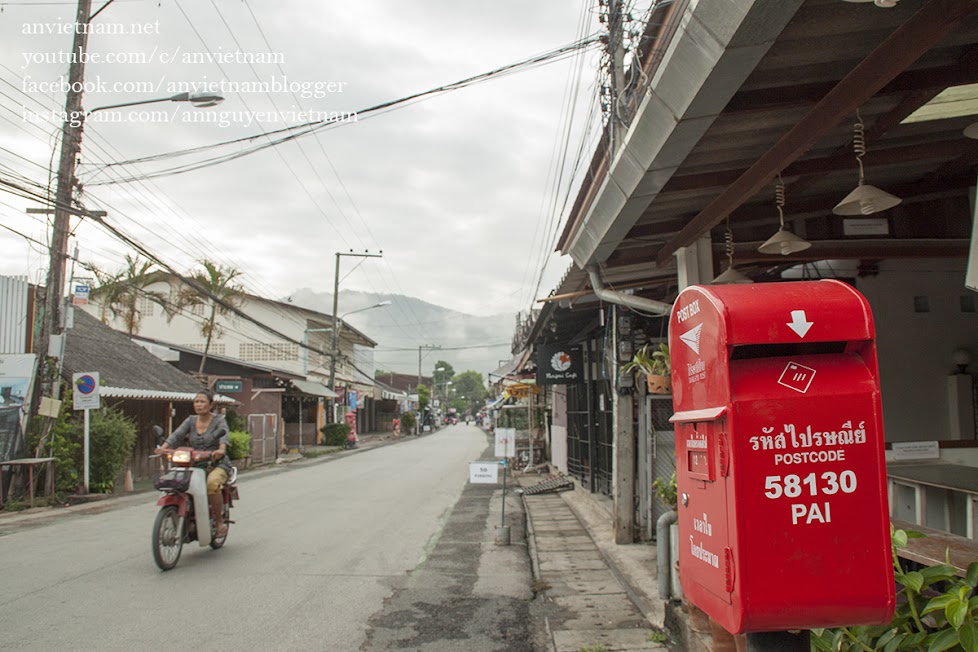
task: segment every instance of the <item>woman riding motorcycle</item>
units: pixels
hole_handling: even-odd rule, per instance
[[[230,461],[225,452],[229,443],[229,430],[224,416],[212,412],[214,405],[214,394],[209,390],[201,390],[195,396],[193,403],[195,415],[187,418],[157,450],[166,450],[185,445],[197,450],[212,451],[211,460],[214,465],[207,476],[207,490],[210,512],[215,524],[215,537],[219,538],[227,534],[227,527],[223,521],[222,500],[221,491],[229,476],[231,469]]]

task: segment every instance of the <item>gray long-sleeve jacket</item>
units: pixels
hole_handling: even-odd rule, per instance
[[[196,428],[197,416],[193,415],[187,418],[170,436],[166,442],[172,449],[185,444],[197,450],[204,450],[213,451],[218,449],[223,442],[226,448],[229,444],[229,430],[224,416],[215,414],[204,433],[198,433]],[[231,468],[229,456],[225,454],[216,464],[230,474]]]

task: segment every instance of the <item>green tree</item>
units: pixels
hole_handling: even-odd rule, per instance
[[[198,262],[202,269],[191,272],[191,277],[195,283],[195,287],[184,290],[181,295],[181,303],[188,306],[201,305],[210,307],[210,314],[200,326],[200,332],[206,338],[198,373],[203,373],[209,349],[213,339],[221,337],[222,331],[216,320],[218,315],[225,315],[230,312],[230,308],[240,304],[243,289],[236,281],[243,273],[232,267],[225,267],[212,261],[205,259]]]
[[[486,392],[481,373],[472,370],[468,370],[459,374],[454,377],[452,387],[455,391],[456,398],[451,405],[462,412],[474,412],[476,406],[480,406],[486,397]]]
[[[432,376],[433,378],[433,382],[436,386],[444,384],[448,381],[452,381],[455,374],[453,366],[449,363],[440,359],[435,365]]]
[[[100,316],[103,323],[108,323],[109,317],[122,319],[127,333],[131,336],[138,333],[143,315],[141,309],[143,298],[161,306],[167,314],[168,319],[172,317],[175,307],[169,304],[167,295],[145,289],[151,284],[159,280],[159,276],[153,273],[154,264],[137,256],[130,256],[126,254],[126,267],[114,273],[108,273],[93,268],[99,286],[93,290],[92,297],[100,305]]]

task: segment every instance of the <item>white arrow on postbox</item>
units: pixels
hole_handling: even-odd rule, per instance
[[[791,311],[792,321],[785,324],[800,336],[799,337],[804,338],[814,322],[808,321],[804,310],[796,310]]]

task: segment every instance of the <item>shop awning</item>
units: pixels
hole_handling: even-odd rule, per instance
[[[338,394],[334,392],[324,385],[315,382],[303,380],[294,379],[290,381],[294,387],[301,392],[309,395],[327,398],[337,398]]]

